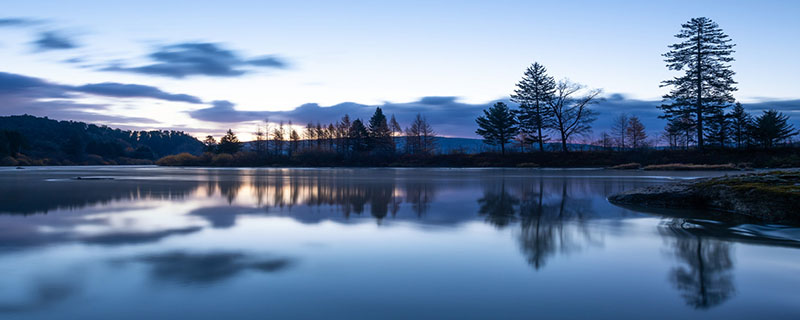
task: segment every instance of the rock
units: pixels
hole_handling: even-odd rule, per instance
[[[768,223],[777,223],[800,224],[800,211],[797,207],[800,203],[800,186],[796,185],[800,178],[800,171],[794,170],[713,178],[706,178],[661,185],[651,186],[625,191],[611,196],[607,199],[613,203],[650,207],[708,209],[749,216]]]

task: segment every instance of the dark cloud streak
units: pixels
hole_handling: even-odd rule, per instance
[[[240,76],[250,71],[247,67],[277,68],[282,69],[288,67],[288,63],[283,59],[273,56],[264,56],[252,59],[243,59],[238,52],[227,49],[216,43],[196,42],[188,42],[159,47],[156,51],[152,52],[148,56],[154,63],[147,65],[135,67],[126,67],[118,64],[100,69],[105,71],[127,72],[176,78],[182,78],[200,75],[218,77],[231,77]]]
[[[60,50],[73,49],[78,47],[78,44],[71,38],[61,33],[54,31],[48,31],[39,33],[39,37],[33,43],[37,50],[41,51],[54,50]]]

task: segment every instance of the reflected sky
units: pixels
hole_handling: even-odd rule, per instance
[[[584,318],[588,313],[602,318],[709,318],[797,318],[800,280],[800,227],[766,225],[686,211],[646,210],[610,205],[605,197],[620,190],[681,179],[725,173],[515,169],[250,169],[63,167],[0,171],[0,319],[181,317],[188,318],[410,318]]]

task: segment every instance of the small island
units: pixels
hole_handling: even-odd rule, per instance
[[[663,208],[700,209],[713,210],[751,217],[763,222],[770,223],[800,224],[800,211],[797,207],[800,202],[800,170],[794,169],[710,178],[706,178],[667,184],[650,186],[626,191],[611,196],[607,199],[613,204]]]

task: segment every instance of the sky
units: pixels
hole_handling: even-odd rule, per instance
[[[668,89],[658,85],[677,74],[666,69],[663,57],[681,24],[693,17],[706,16],[717,22],[736,44],[733,65],[739,90],[733,95],[753,112],[772,107],[791,115],[796,126],[800,117],[800,96],[796,74],[800,74],[799,43],[795,40],[800,29],[799,1],[223,1],[67,1],[3,0],[0,16],[0,115],[30,114],[62,120],[79,120],[128,129],[177,129],[200,137],[232,128],[246,140],[263,119],[298,123],[335,121],[346,112],[355,117],[368,117],[377,105],[406,125],[417,112],[427,117],[439,133],[446,136],[475,137],[475,117],[492,102],[506,100],[527,66],[536,61],[546,66],[551,75],[603,90],[606,100],[595,107],[602,113],[595,124],[595,134],[607,129],[614,115],[624,112],[639,115],[653,136],[664,127],[655,107]]]

